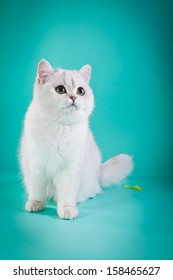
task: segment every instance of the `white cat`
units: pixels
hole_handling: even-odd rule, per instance
[[[54,197],[57,202],[57,210],[59,217],[66,219],[72,219],[78,216],[78,212],[77,203],[92,197],[101,192],[101,186],[106,187],[114,184],[118,184],[132,171],[133,167],[132,158],[126,154],[120,154],[113,157],[105,163],[101,164],[101,156],[88,124],[88,118],[93,109],[94,101],[92,90],[89,85],[91,67],[87,64],[78,71],[73,71],[60,69],[54,70],[46,60],[41,60],[39,64],[34,89],[33,99],[26,114],[21,142],[20,155],[21,168],[24,176],[24,181],[28,194],[28,200],[25,206],[27,211],[40,211],[44,209],[47,197]]]

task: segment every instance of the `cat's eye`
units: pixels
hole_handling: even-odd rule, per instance
[[[78,95],[83,96],[85,94],[85,90],[81,87],[79,87],[76,92]]]
[[[65,94],[66,92],[66,90],[64,86],[62,85],[60,85],[56,87],[55,90],[58,94]]]

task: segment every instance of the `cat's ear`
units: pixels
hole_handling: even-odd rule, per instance
[[[80,74],[86,82],[89,82],[91,75],[91,67],[88,63],[87,65],[84,65],[79,71]]]
[[[38,65],[37,74],[37,79],[39,84],[43,84],[47,82],[47,79],[50,74],[54,71],[52,67],[47,61],[43,59],[43,60],[40,61]]]

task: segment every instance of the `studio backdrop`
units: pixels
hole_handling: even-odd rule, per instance
[[[0,214],[2,226],[0,232],[0,259],[173,259],[173,246],[172,242],[173,230],[172,182],[170,180],[173,173],[173,133],[172,129],[173,115],[173,2],[169,0],[63,0],[25,0],[8,0],[0,2],[0,122]],[[136,168],[129,179],[129,184],[142,186],[143,191],[135,191],[119,187],[111,188],[93,200],[89,200],[79,205],[80,215],[75,221],[65,221],[58,218],[55,204],[47,204],[45,211],[37,213],[27,213],[24,208],[26,198],[21,176],[19,171],[18,152],[24,116],[32,97],[38,62],[42,59],[48,60],[52,66],[79,70],[84,64],[90,64],[92,68],[90,84],[95,95],[95,107],[90,119],[90,124],[104,161],[118,153],[127,153],[133,156]]]

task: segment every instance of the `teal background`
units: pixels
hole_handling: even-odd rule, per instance
[[[13,259],[35,259],[151,259],[173,259],[173,244],[172,240],[173,232],[172,180],[173,162],[172,108],[173,44],[173,4],[170,0],[161,1],[134,0],[100,1],[95,0],[81,1],[30,1],[0,1],[0,52],[1,102],[0,112],[1,126],[0,149],[0,173],[1,217],[4,225],[1,230],[1,243],[0,258]],[[143,186],[143,192],[136,192],[119,188],[112,188],[106,191],[103,195],[79,205],[80,215],[78,219],[73,221],[64,221],[57,218],[54,204],[50,203],[45,212],[37,214],[29,214],[24,211],[25,196],[19,173],[17,154],[24,115],[31,100],[34,81],[38,62],[43,58],[47,59],[54,67],[60,66],[63,68],[78,69],[88,62],[92,67],[92,76],[91,85],[93,89],[96,103],[94,112],[91,118],[91,126],[98,144],[101,150],[104,160],[117,153],[126,152],[134,156],[135,164],[135,169],[128,182]]]

